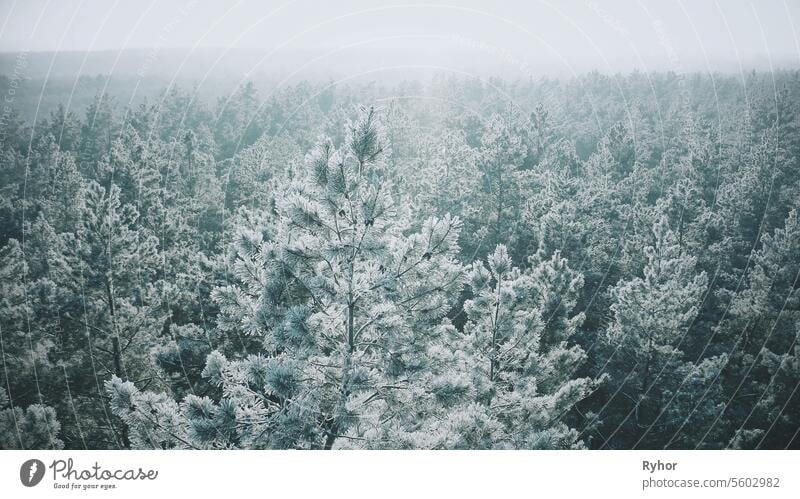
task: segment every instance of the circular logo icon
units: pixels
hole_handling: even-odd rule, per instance
[[[33,487],[40,483],[45,473],[45,466],[43,462],[37,459],[30,459],[23,463],[20,469],[20,479],[23,485],[27,487]]]

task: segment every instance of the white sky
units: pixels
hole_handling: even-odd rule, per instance
[[[332,50],[345,47],[345,57],[358,57],[353,45],[372,53],[386,53],[384,64],[391,64],[393,54],[422,59],[434,53],[446,58],[449,53],[498,60],[520,67],[542,64],[566,67],[590,60],[606,69],[684,69],[743,63],[780,66],[800,64],[800,2],[795,0],[733,1],[688,0],[662,1],[613,0],[529,1],[311,1],[111,0],[0,0],[0,51],[113,50],[124,48],[256,48],[288,53],[295,49]]]

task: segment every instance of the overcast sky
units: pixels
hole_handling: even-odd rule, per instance
[[[380,64],[391,65],[394,57],[402,58],[402,63],[447,64],[448,57],[492,60],[524,72],[538,65],[566,69],[590,66],[603,70],[660,69],[684,70],[741,64],[766,68],[800,64],[800,1],[685,0],[679,1],[594,0],[536,1],[309,1],[111,0],[0,0],[0,52],[114,50],[125,48],[257,48],[279,55],[312,48],[330,59],[358,57],[359,52],[386,54]]]

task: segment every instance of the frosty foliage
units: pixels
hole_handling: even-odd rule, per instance
[[[576,434],[561,419],[595,384],[587,378],[570,379],[570,370],[586,360],[581,348],[567,344],[583,317],[572,313],[583,280],[556,252],[550,259],[537,252],[526,272],[515,267],[502,244],[488,258],[488,269],[481,263],[466,269],[458,260],[461,221],[446,214],[415,225],[385,177],[389,167],[384,139],[373,109],[367,109],[350,125],[344,146],[337,148],[330,139],[322,139],[306,158],[304,167],[276,193],[273,213],[235,235],[229,262],[233,283],[216,288],[211,295],[220,310],[219,324],[222,331],[242,333],[253,339],[246,355],[227,355],[217,350],[208,355],[201,375],[213,386],[214,399],[189,395],[180,403],[162,394],[140,392],[132,383],[115,378],[107,384],[112,409],[128,425],[134,446],[217,448],[313,448],[350,447],[391,448],[567,448],[581,445]],[[458,300],[465,281],[475,298],[463,303],[468,323],[458,333],[446,317]]]
[[[0,448],[41,449],[532,449],[795,448],[799,445],[800,193],[800,77],[795,72],[739,76],[657,74],[609,77],[595,73],[567,80],[507,81],[441,76],[426,82],[325,84],[304,82],[272,89],[266,99],[251,82],[215,103],[173,86],[156,99],[129,106],[110,95],[59,95],[58,85],[47,85],[56,98],[86,106],[83,117],[62,106],[28,126],[15,109],[3,116],[0,160]]]

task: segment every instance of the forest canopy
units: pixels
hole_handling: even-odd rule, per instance
[[[47,99],[60,103],[31,124],[30,109],[8,109],[0,126],[0,449],[639,449],[800,448],[800,72],[740,75],[653,73],[516,81],[439,75],[426,82],[326,84],[303,82],[264,92],[249,82],[215,101],[175,85],[131,105],[111,93],[95,94],[85,108],[70,107],[69,85]]]

